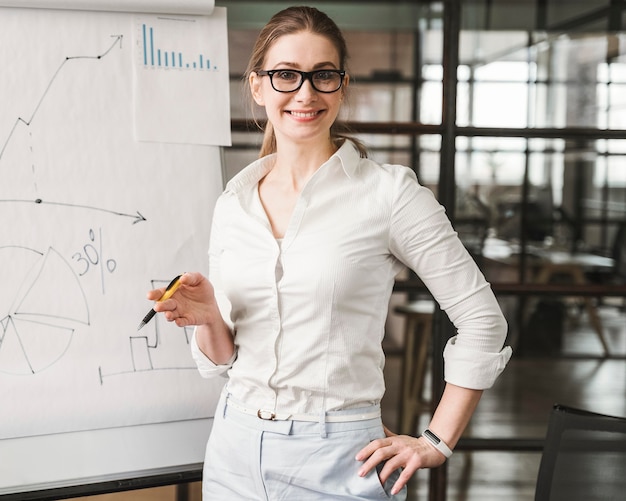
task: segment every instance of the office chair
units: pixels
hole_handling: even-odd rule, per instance
[[[605,415],[556,404],[550,416],[547,433],[537,478],[535,501],[624,501],[626,494],[626,418]]]

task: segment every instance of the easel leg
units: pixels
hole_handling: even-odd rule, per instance
[[[176,487],[176,501],[189,501],[189,484],[185,483],[181,484],[177,484]]]

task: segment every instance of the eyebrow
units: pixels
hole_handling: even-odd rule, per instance
[[[328,61],[324,61],[326,62],[321,62],[314,65],[313,69],[325,68],[330,66],[334,69],[338,68],[337,67],[334,62]],[[274,68],[284,67],[285,66],[293,68],[300,68],[300,65],[297,63],[283,61],[276,64]]]

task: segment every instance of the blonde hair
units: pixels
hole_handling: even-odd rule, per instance
[[[341,69],[345,69],[348,56],[346,43],[342,33],[334,21],[324,13],[313,7],[296,6],[285,9],[275,14],[260,32],[255,43],[244,77],[244,83],[252,107],[253,103],[247,83],[252,72],[262,70],[267,52],[275,41],[282,36],[306,31],[326,37],[335,47],[338,53]],[[361,157],[367,157],[367,150],[361,142],[347,135],[348,129],[347,124],[335,122],[330,128],[331,139],[335,145],[340,146],[347,139],[353,142],[359,151]],[[260,157],[276,152],[276,139],[272,125],[268,120],[265,125],[263,142],[259,153]],[[263,129],[255,119],[259,128]]]

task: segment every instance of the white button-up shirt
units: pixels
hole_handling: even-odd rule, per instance
[[[215,288],[220,309],[235,334],[236,354],[230,364],[216,366],[199,350],[194,336],[192,352],[201,373],[206,377],[228,372],[228,391],[246,406],[283,413],[312,413],[361,407],[379,403],[384,392],[382,339],[395,275],[406,265],[416,272],[454,324],[458,334],[448,342],[444,353],[446,381],[476,390],[490,387],[510,358],[510,348],[502,349],[507,325],[488,283],[454,232],[444,210],[429,190],[419,185],[410,168],[394,165],[381,165],[361,157],[352,143],[348,141],[312,176],[300,194],[282,242],[277,242],[259,199],[258,183],[272,167],[272,157],[261,158],[244,169],[229,182],[215,207],[209,254],[209,277]]]

